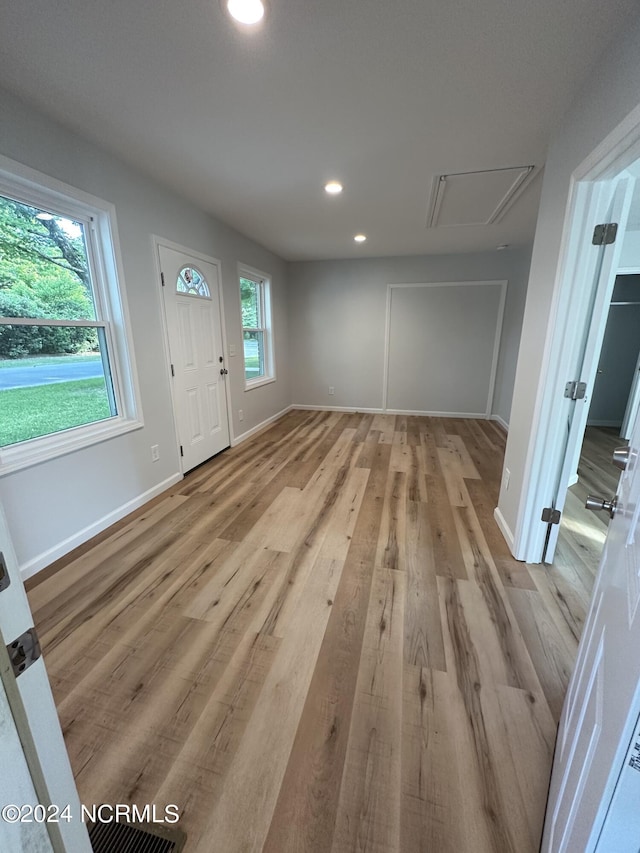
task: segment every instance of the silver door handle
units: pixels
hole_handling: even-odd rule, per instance
[[[596,511],[604,511],[608,513],[611,519],[613,518],[617,509],[617,495],[611,499],[607,500],[598,496],[588,495],[585,502],[585,508]]]
[[[631,451],[630,446],[621,446],[614,449],[612,456],[612,464],[617,468],[623,471],[627,468],[629,462]]]

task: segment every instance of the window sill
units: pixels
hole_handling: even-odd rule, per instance
[[[55,434],[0,448],[0,477],[4,476],[102,442],[141,428],[145,424],[140,420],[116,418],[94,424],[72,428]]]
[[[271,376],[269,377],[261,377],[260,379],[250,380],[249,381],[245,380],[245,392],[253,389],[259,387],[269,384],[273,383],[277,380],[275,376]]]

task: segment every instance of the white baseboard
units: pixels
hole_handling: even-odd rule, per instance
[[[375,408],[354,406],[340,406],[314,405],[295,403],[289,408],[296,409],[314,411],[332,411],[350,413],[363,413],[418,416],[427,417],[461,418],[488,419],[487,413],[468,413],[410,410],[406,410]]]
[[[614,427],[621,428],[622,424],[621,420],[609,420],[589,419],[587,422],[587,426],[606,427]]]
[[[455,418],[466,419],[488,419],[487,412],[478,413],[466,412],[468,413],[452,412],[429,411],[413,410],[407,410],[387,409],[385,413],[390,414],[405,415],[425,417]]]
[[[508,433],[509,429],[509,425],[503,418],[498,415],[493,414],[495,415],[491,415],[490,419],[498,423],[502,427],[504,431]]]
[[[569,488],[578,483],[579,479],[579,476],[577,472],[570,477],[567,488]]]
[[[374,414],[383,413],[383,409],[379,408],[372,408],[336,406],[314,405],[293,403],[291,408],[294,409],[309,411],[332,411],[350,413],[360,412],[365,413],[370,413]]]
[[[498,507],[496,507],[494,511],[494,518],[497,524],[509,547],[512,554],[514,553],[514,545],[515,541],[514,536]]]
[[[127,502],[91,524],[20,566],[20,572],[24,582],[50,564],[101,532],[133,511],[146,503],[183,479],[183,474],[178,472],[135,498]]]
[[[291,404],[276,414],[266,419],[247,431],[237,436],[234,436],[231,442],[231,446],[234,447],[260,432],[285,415],[286,413],[295,408],[301,408]]]

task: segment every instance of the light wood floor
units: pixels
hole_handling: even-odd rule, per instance
[[[616,429],[589,426],[585,432],[578,469],[578,482],[569,489],[564,509],[557,549],[550,577],[559,569],[565,577],[571,578],[571,593],[580,598],[584,609],[590,599],[608,528],[609,517],[604,513],[585,509],[584,504],[588,493],[608,498],[616,494],[620,473],[611,463],[614,448],[627,444]],[[576,637],[580,637],[581,621],[576,623]]]
[[[265,432],[197,469],[173,490],[108,531],[31,584],[29,594],[82,802],[178,804],[189,853],[264,851],[271,853],[529,853],[538,849],[556,728],[589,598],[582,565],[530,566],[513,561],[493,520],[506,438],[493,422],[293,411]]]

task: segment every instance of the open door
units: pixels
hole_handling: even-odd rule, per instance
[[[623,448],[618,455],[618,466],[626,462],[595,585],[593,597],[579,648],[576,666],[568,688],[558,733],[542,847],[543,853],[592,853],[637,853],[640,846],[640,771],[640,749],[637,735],[640,705],[640,577],[640,418],[636,415],[629,448]]]
[[[621,437],[625,439],[630,438],[632,424],[634,423],[640,409],[640,352],[639,354],[634,373],[634,376],[621,429]]]
[[[618,227],[601,230],[597,225],[586,235],[582,252],[598,254],[589,272],[591,279],[586,300],[580,313],[576,309],[576,321],[580,326],[574,350],[574,365],[561,402],[566,411],[566,418],[562,432],[561,451],[558,457],[558,466],[550,480],[551,491],[543,519],[547,524],[541,561],[549,564],[553,561],[559,530],[559,520],[564,507],[568,486],[577,468],[588,416],[590,397],[595,381],[598,362],[604,336],[608,312],[622,249],[622,239],[626,226],[635,180],[628,177],[621,177],[602,186],[600,194],[606,201],[606,208],[600,204],[599,220]],[[567,306],[568,311],[574,310],[573,306]]]
[[[14,808],[0,816],[0,850],[4,853],[48,853],[92,853],[87,828],[82,820],[80,803],[63,738],[43,659],[37,652],[30,654],[34,634],[27,634],[33,627],[33,620],[9,535],[3,510],[0,505],[0,551],[2,555],[0,574],[0,749],[2,756],[2,771],[0,775],[0,807],[17,806],[26,821],[11,822],[17,816]],[[39,805],[40,809],[30,814],[29,807]],[[44,823],[40,822],[44,814],[50,819]]]

